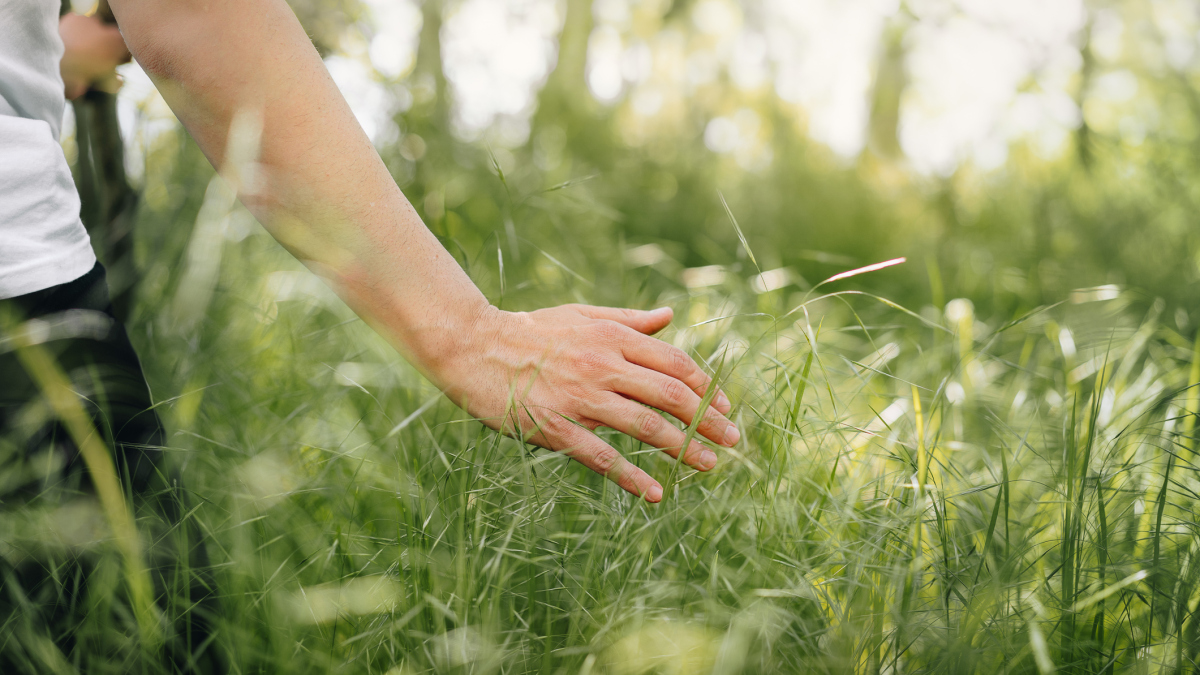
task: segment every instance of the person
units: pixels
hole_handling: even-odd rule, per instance
[[[285,248],[331,286],[343,301],[454,402],[492,428],[568,456],[650,503],[662,500],[662,486],[593,432],[602,425],[633,437],[705,472],[716,465],[716,454],[696,440],[683,449],[684,432],[659,414],[662,410],[687,425],[699,414],[698,433],[718,445],[733,446],[741,434],[727,416],[732,404],[720,391],[701,409],[711,379],[684,351],[652,337],[673,319],[669,307],[649,311],[570,304],[531,312],[507,312],[492,306],[416,214],[358,124],[285,0],[109,0],[120,32],[87,17],[59,17],[59,0],[3,0],[0,4],[0,309],[27,320],[83,311],[112,318],[103,275],[79,218],[79,202],[59,142],[65,98],[111,78],[112,68],[131,52],[208,159],[238,187],[240,200]],[[77,335],[48,343],[113,450],[128,490],[151,491],[161,463],[162,426],[155,415],[138,359],[119,323],[110,320],[103,335]],[[49,452],[67,490],[87,490],[68,440],[53,424],[29,425],[40,394],[11,354],[0,355],[0,436],[21,432],[19,444],[0,445],[0,463],[28,462]],[[256,157],[240,159],[230,131],[240,124],[258,139]],[[40,474],[33,494],[46,495],[52,479]]]

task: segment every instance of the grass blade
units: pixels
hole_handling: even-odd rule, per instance
[[[762,271],[737,220],[722,193],[718,190],[718,195],[723,207],[733,226],[742,246],[761,275]]]

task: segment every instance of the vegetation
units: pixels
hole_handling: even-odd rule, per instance
[[[643,504],[566,458],[498,436],[451,406],[222,194],[203,158],[181,131],[161,135],[148,154],[133,251],[142,275],[129,322],[170,435],[170,452],[196,502],[187,519],[205,536],[221,610],[218,639],[238,672],[457,673],[1185,673],[1200,659],[1200,542],[1196,529],[1195,419],[1200,406],[1200,348],[1195,315],[1195,137],[1191,71],[1174,71],[1130,46],[1123,61],[1094,67],[1134,70],[1159,121],[1138,144],[1085,120],[1060,155],[1047,160],[1018,144],[1004,167],[986,174],[966,164],[948,178],[921,178],[880,145],[847,164],[807,138],[793,111],[769,94],[737,94],[762,123],[771,164],[750,169],[705,148],[701,131],[736,88],[718,81],[670,124],[631,132],[628,102],[597,104],[584,85],[584,41],[591,30],[591,3],[571,1],[557,67],[539,94],[528,142],[511,148],[461,140],[453,131],[431,2],[413,75],[429,92],[396,118],[400,134],[380,151],[424,219],[497,305],[520,310],[569,302],[676,309],[675,323],[660,336],[694,354],[729,390],[744,440],[704,475],[615,433],[599,433],[669,487],[661,505]],[[134,614],[97,614],[91,638],[133,651]],[[653,30],[686,30],[687,2],[655,15]],[[820,284],[837,273],[902,256],[908,263]],[[1136,3],[1111,3],[1135,27],[1145,11]],[[337,40],[317,31],[318,44],[333,51]],[[116,581],[93,592],[121,595]]]

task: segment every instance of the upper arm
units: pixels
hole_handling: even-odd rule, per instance
[[[165,0],[158,2],[143,0],[109,0],[110,7],[127,45],[141,67],[152,75],[165,74],[169,69],[169,51],[161,45],[167,43],[175,25],[186,22],[186,6],[192,3]]]
[[[112,9],[133,56],[154,81],[162,95],[215,166],[222,164],[230,123],[239,110],[257,110],[265,114],[264,124],[296,136],[296,119],[334,97],[341,99],[321,60],[293,12],[284,0],[110,0]]]
[[[131,51],[141,66],[151,74],[170,79],[193,76],[192,71],[207,66],[222,66],[221,70],[254,65],[254,60],[245,57],[256,52],[263,54],[287,46],[312,48],[290,7],[282,0],[110,0],[111,8]]]

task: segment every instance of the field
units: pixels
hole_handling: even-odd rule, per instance
[[[508,146],[453,134],[439,50],[422,50],[413,69],[410,108],[393,115],[397,138],[376,145],[420,215],[497,307],[515,312],[570,302],[676,311],[660,338],[689,351],[728,391],[743,440],[700,474],[612,430],[597,432],[666,486],[663,502],[647,505],[566,458],[493,433],[440,395],[236,204],[186,135],[174,127],[137,140],[145,156],[132,258],[137,271],[128,326],[168,433],[168,455],[188,498],[174,539],[144,521],[140,538],[147,551],[175,542],[191,552],[173,559],[182,575],[157,600],[168,618],[193,605],[191,578],[215,588],[216,638],[191,649],[224,655],[234,673],[641,675],[800,673],[1188,673],[1200,658],[1200,542],[1197,530],[1196,418],[1200,408],[1200,336],[1197,332],[1196,132],[1192,75],[1166,76],[1130,55],[1095,68],[1132,67],[1156,125],[1134,145],[1117,127],[1081,122],[1050,158],[1018,140],[1001,168],[920,175],[895,156],[865,148],[856,160],[832,156],[774,96],[738,92],[733,111],[715,83],[661,119],[633,123],[626,101],[604,108],[586,90],[582,57],[592,3],[570,1],[561,58],[538,95],[526,142]],[[23,649],[66,672],[160,672],[141,657],[146,620],[122,548],[99,530],[75,535],[99,561],[85,601],[97,608],[78,630],[80,653],[63,655],[44,637],[13,633]],[[709,116],[751,113],[770,156],[760,167],[704,145]],[[0,512],[0,555],[64,537]],[[314,26],[324,2],[299,3],[300,17]],[[861,268],[901,257],[907,262],[869,271]],[[426,28],[440,16],[425,3]],[[1141,4],[1117,2],[1132,17]]]
[[[523,233],[500,282],[499,234],[463,255],[463,263],[503,307],[522,308],[583,300],[640,307],[672,305],[677,319],[660,337],[695,354],[730,392],[745,439],[710,474],[699,474],[612,432],[605,437],[669,487],[663,503],[647,506],[565,458],[495,435],[450,405],[254,224],[209,189],[206,205],[179,206],[152,182],[143,223],[173,207],[201,213],[191,234],[159,228],[132,326],[171,437],[170,450],[197,504],[188,516],[205,533],[220,599],[218,647],[231,653],[238,672],[488,673],[1047,672],[1183,672],[1197,655],[1193,434],[1200,369],[1191,340],[1163,318],[1163,307],[1110,286],[1078,290],[1012,317],[980,317],[968,299],[912,305],[861,290],[930,274],[913,262],[804,289],[757,270],[746,247],[739,263],[685,268],[657,244],[592,246],[542,230]],[[599,210],[590,187],[569,185],[525,200],[513,221],[534,228]],[[510,187],[492,157],[480,152],[480,180]]]

